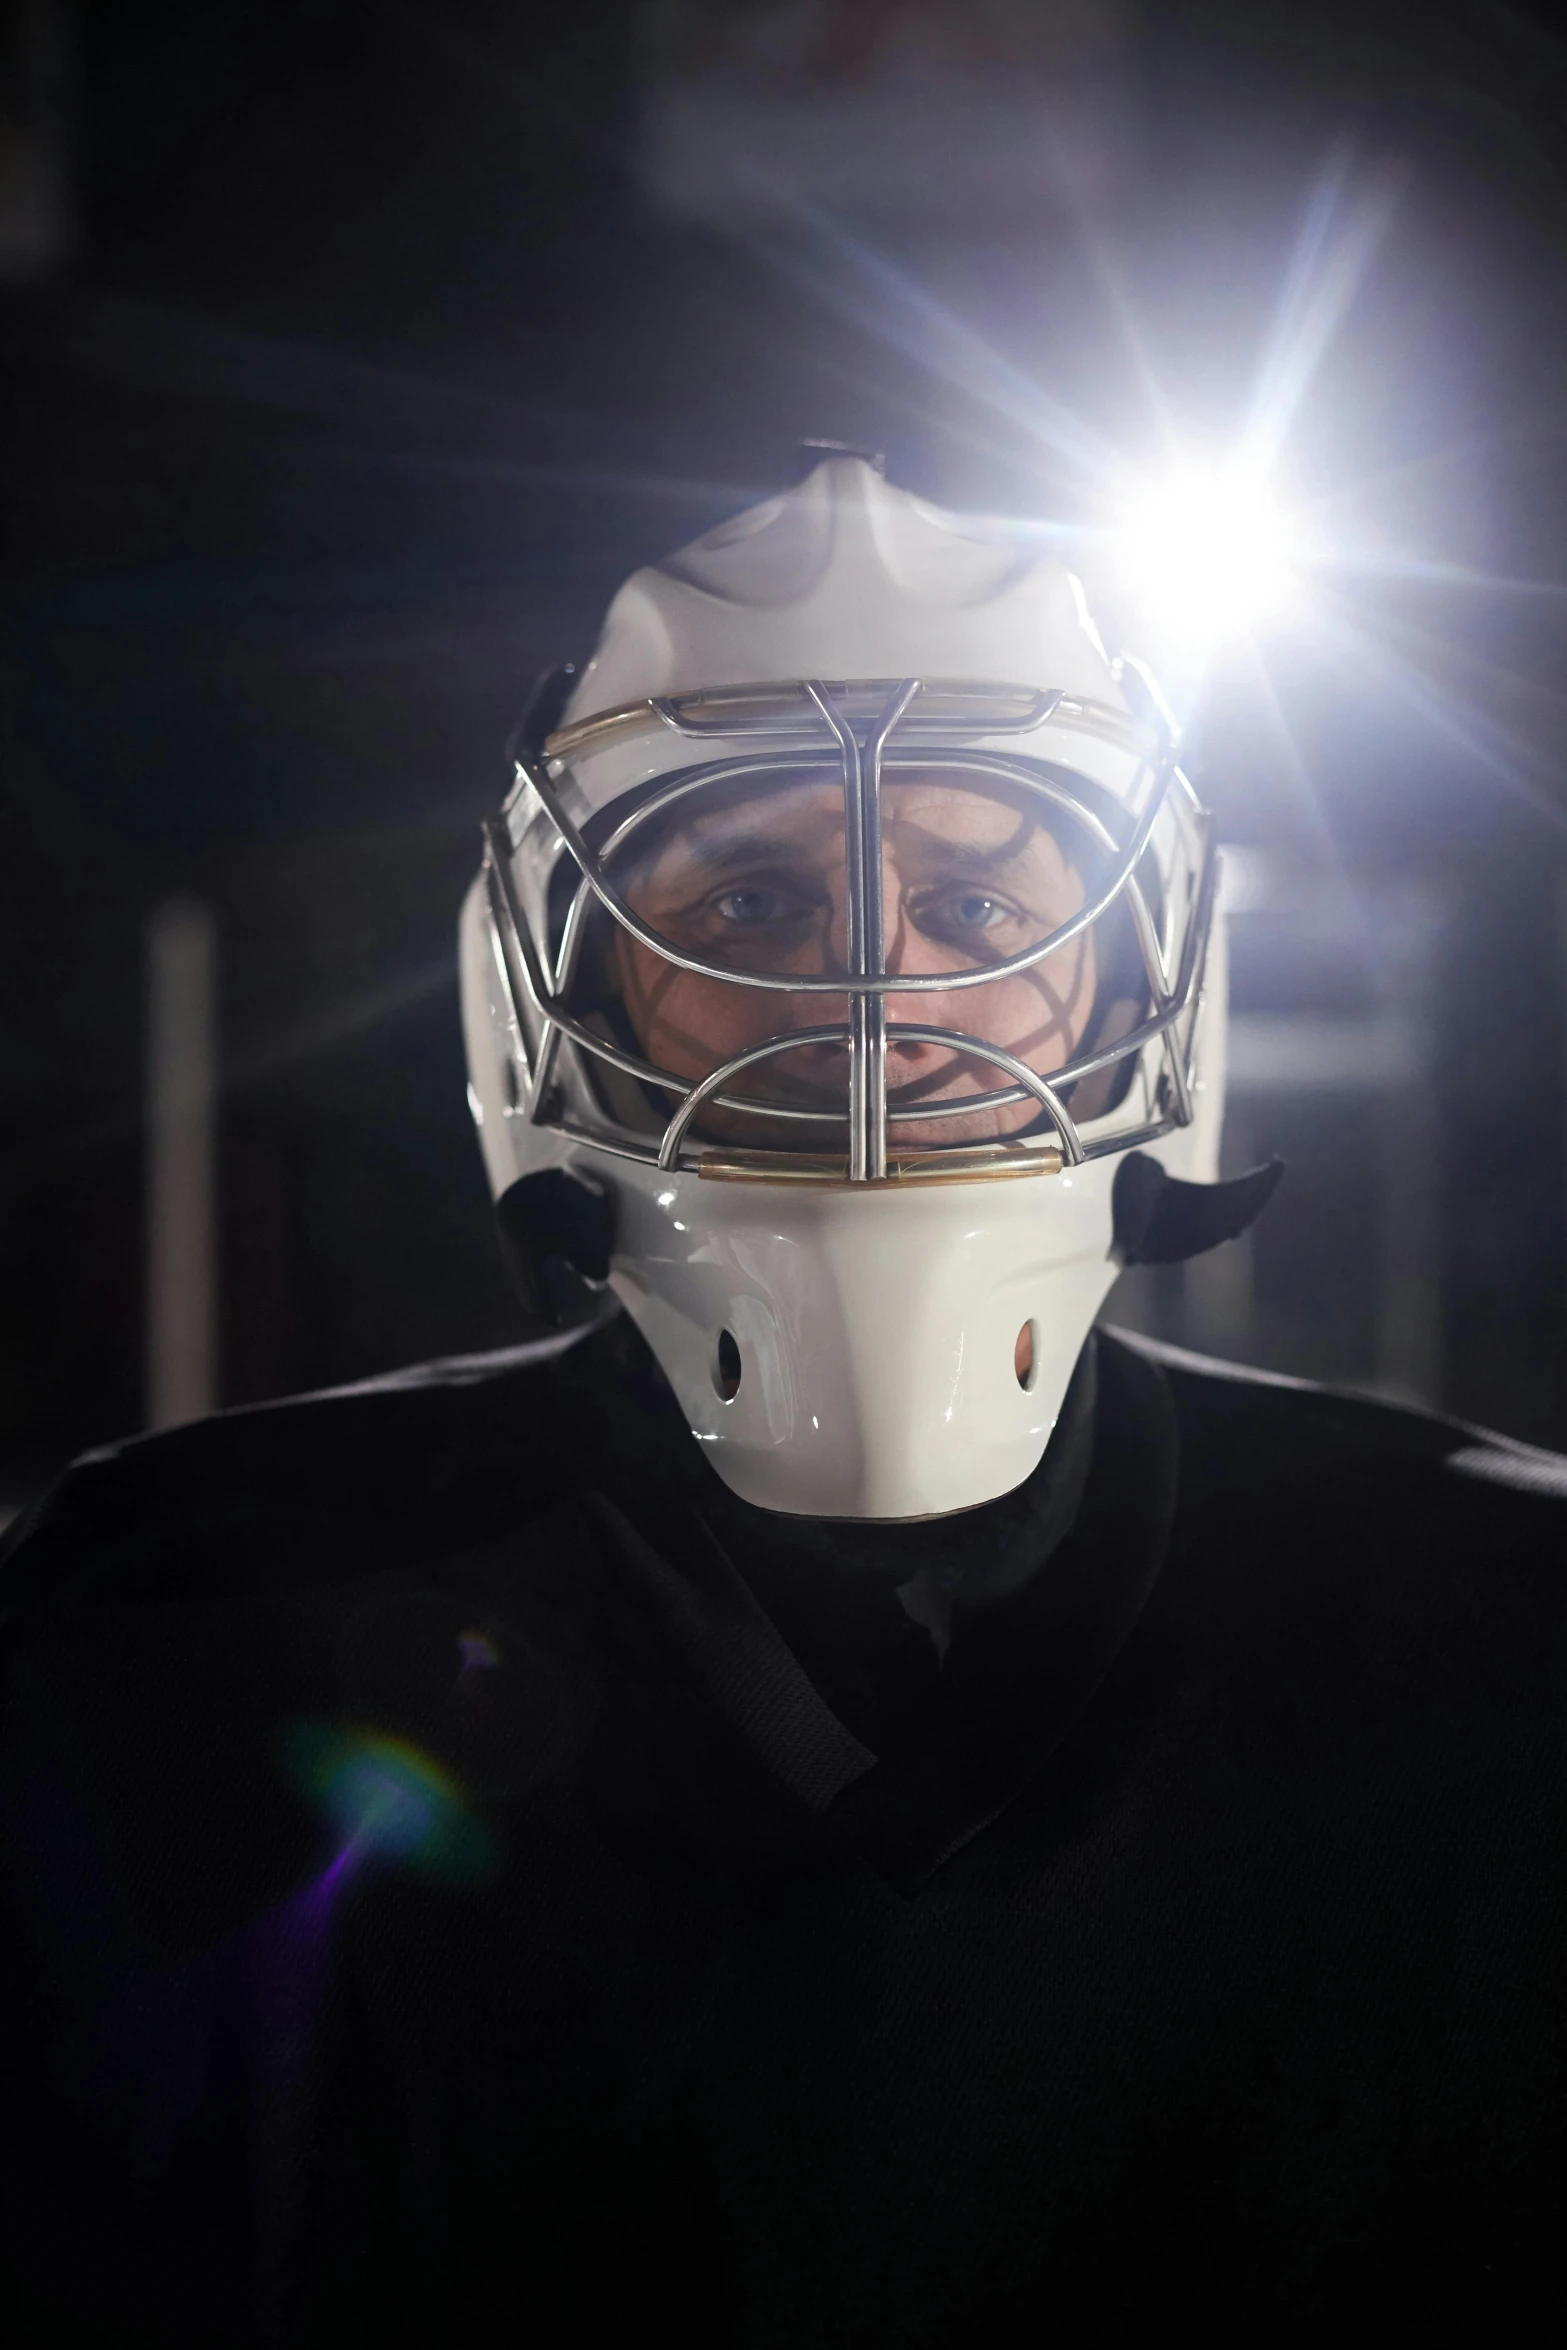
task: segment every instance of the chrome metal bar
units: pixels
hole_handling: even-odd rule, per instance
[[[851,974],[861,979],[885,974],[885,949],[880,794],[881,758],[889,735],[918,690],[918,680],[902,680],[888,701],[863,753],[852,727],[820,681],[806,681],[806,690],[838,738],[843,759],[847,880],[847,960]],[[849,1115],[849,1180],[881,1180],[885,1177],[887,1148],[886,1022],[885,996],[857,994],[850,1000]]]
[[[1181,1012],[1190,1011],[1184,1055],[1176,1087],[1178,1115],[1182,1124],[1189,1123],[1195,1112],[1190,1092],[1195,1078],[1195,1040],[1198,1011],[1220,880],[1220,861],[1213,818],[1203,811],[1198,821],[1203,840],[1203,857],[1182,960]]]
[[[500,826],[492,820],[483,826],[486,855],[486,873],[492,916],[515,950],[525,978],[530,997],[541,1010],[551,1000],[547,980],[535,952],[528,926],[516,899],[510,867],[509,849]]]
[[[1060,1073],[1054,1072],[1049,1080],[1003,1049],[969,1038],[963,1048],[972,1057],[982,1058],[1005,1070],[1042,1103],[1056,1125],[1064,1160],[1069,1166],[1081,1163],[1085,1153],[1075,1124],[1061,1102],[1056,1088]],[[944,1043],[951,1032],[935,1028],[899,1024],[896,1034],[917,1042]]]
[[[905,679],[893,690],[867,743],[860,767],[859,812],[862,835],[861,869],[864,894],[864,916],[861,969],[868,975],[885,975],[886,958],[881,783],[883,756],[889,737],[920,691],[918,679]],[[856,998],[850,1011],[859,1015],[863,1028],[863,1108],[865,1180],[885,1180],[887,1161],[887,999],[883,996]]]
[[[810,708],[799,679],[655,697],[622,704],[557,729],[544,746],[545,757],[564,765],[611,742],[666,729],[687,739],[716,740],[763,734],[778,743],[808,739]],[[930,708],[916,724],[922,736],[961,728],[971,737],[1032,733],[1057,718],[1073,729],[1136,750],[1149,731],[1162,743],[1168,731],[1163,724],[1143,725],[1124,708],[1057,689],[936,678],[922,680],[922,692]],[[828,680],[829,687],[856,697],[884,698],[891,679]],[[721,704],[710,717],[694,714],[693,704]],[[1008,712],[1003,706],[1021,696],[1025,707]],[[792,713],[781,698],[789,692],[797,697]]]
[[[585,1028],[557,1008],[544,1014],[551,1029],[580,1049],[647,1085],[684,1098],[693,1080],[644,1061]],[[1099,1053],[1082,1056],[1049,1073],[1057,1089],[1140,1051],[1147,1043],[1165,1034],[1187,1008],[1185,1000],[1173,996],[1161,1014],[1142,1023]],[[914,1105],[888,1104],[888,1124],[902,1124],[967,1115],[983,1110],[1012,1106],[1034,1096],[1035,1088],[1017,1086],[973,1095],[940,1098]],[[767,1096],[711,1096],[712,1107],[797,1123],[847,1124],[848,1112],[841,1110],[811,1110]],[[959,1054],[974,1055],[982,1052],[981,1042],[969,1032],[925,1026],[916,1031],[901,1023],[888,1023],[888,1037],[941,1043]],[[812,1030],[808,1041],[850,1041],[847,1023]]]
[[[528,1103],[528,1124],[540,1124],[543,1110],[548,1099],[563,1033],[559,1023],[547,1019],[539,1048],[536,1075]]]
[[[603,865],[638,828],[682,797],[741,777],[776,775],[782,762],[778,751],[737,756],[672,774],[635,804],[604,843],[597,860]],[[790,775],[820,774],[823,779],[837,780],[841,775],[841,757],[820,756],[808,759],[792,758],[787,762]]]
[[[504,945],[503,930],[512,932],[531,1004],[551,1037],[560,1037],[647,1085],[684,1097],[694,1081],[688,1075],[665,1070],[630,1053],[585,1028],[545,987],[542,970],[526,933],[505,864],[486,828],[486,872],[489,883],[492,931],[497,945],[500,975],[507,992],[511,1023],[519,1039],[519,1050],[526,1050],[520,1037],[520,1008]],[[714,1105],[743,1112],[817,1124],[843,1122],[845,1112],[808,1110],[792,1104],[719,1096]],[[841,1024],[813,1033],[817,1039],[848,1040],[848,1026]]]
[[[827,1027],[794,1030],[768,1038],[722,1064],[689,1091],[669,1120],[659,1149],[658,1164],[662,1169],[676,1166],[682,1141],[698,1110],[715,1099],[723,1085],[752,1065],[790,1049],[822,1043],[846,1041],[847,1031],[842,1023]]]
[[[963,693],[974,706],[971,711],[979,732],[998,734],[1030,732],[1047,722],[1066,698],[1063,689],[1018,688],[1001,685],[993,689],[958,679],[921,681],[926,695]],[[712,698],[712,692],[651,697],[645,707],[666,727],[691,739],[731,738],[746,722],[743,711],[732,709],[715,718],[705,719],[691,715],[684,705]],[[1007,717],[984,705],[1023,690],[1030,695],[1029,708],[1015,716]],[[762,684],[713,691],[730,694],[737,703],[747,693],[757,700],[775,699],[781,688]],[[851,691],[886,687],[888,680],[816,681]],[[606,718],[630,715],[639,705],[625,705],[622,712],[606,713]],[[934,717],[932,726],[954,723],[950,717]]]
[[[1149,913],[1145,896],[1137,879],[1134,875],[1127,884],[1127,898],[1135,935],[1155,1004],[1161,1007],[1169,998],[1169,978],[1164,949]]]
[[[641,1080],[670,1091],[683,1092],[691,1082],[689,1078],[645,1062],[587,1031],[551,994],[516,899],[498,825],[487,823],[484,830],[492,923],[503,940],[509,932],[517,953],[529,998],[540,1019],[574,1043]],[[508,958],[503,958],[503,968],[514,1020],[519,1010]]]
[[[531,1097],[533,1086],[533,1061],[522,1026],[506,943],[508,931],[525,973],[530,967],[530,945],[524,936],[525,928],[511,888],[509,874],[492,836],[499,828],[487,822],[483,829],[485,853],[483,871],[500,974],[505,985],[510,1013],[509,1023],[513,1055],[520,1067],[525,1088]]]
[[[1171,1116],[1164,1116],[1147,1122],[1140,1126],[1097,1138],[1084,1145],[1084,1162],[1091,1163],[1109,1156],[1139,1148],[1170,1133],[1176,1122]]]
[[[884,1172],[885,1049],[884,1019],[877,1021],[869,999],[857,997],[850,1002],[849,1116],[849,1172],[851,1181],[869,1180],[875,1172],[876,1155],[874,1135],[878,1126],[883,1134],[882,1160]],[[879,1059],[882,1081],[878,1094],[875,1084],[878,1042],[881,1047]]]
[[[549,1029],[605,1063],[650,1086],[684,1098],[691,1089],[692,1079],[641,1059],[588,1030],[542,989],[542,978],[519,933],[520,957],[535,1011]],[[1166,1034],[1190,1005],[1196,973],[1188,967],[1160,1012],[1096,1053],[1076,1057],[1049,1075],[1057,1089],[1141,1051],[1147,1043]],[[888,1106],[888,1122],[899,1124],[967,1115],[977,1111],[1012,1106],[1038,1094],[1032,1079],[1027,1085],[911,1106]],[[791,1122],[821,1124],[846,1124],[846,1111],[811,1110],[765,1097],[707,1095],[714,1107]],[[993,1053],[967,1031],[889,1022],[888,1037],[936,1043],[964,1055],[993,1058]],[[850,1042],[849,1026],[839,1023],[795,1034],[796,1042]],[[1198,894],[1197,923],[1211,904],[1216,861],[1210,856]],[[502,869],[495,869],[491,879],[512,918],[507,927],[519,920]],[[501,968],[515,1024],[518,1012],[514,982],[502,952]],[[776,1039],[765,1050],[783,1049]]]
[[[687,953],[643,921],[604,872],[602,860],[589,850],[564,810],[552,784],[535,767],[530,778],[565,847],[595,895],[622,926],[664,960],[694,974],[774,992],[877,995],[947,991],[980,985],[1034,967],[1093,925],[1120,893],[1142,855],[1170,783],[1167,771],[1127,847],[1097,897],[1040,942],[1013,957],[962,972],[910,974],[784,975],[752,972]],[[959,770],[997,775],[1030,788],[1071,816],[1113,853],[1115,839],[1090,811],[1060,787],[997,756],[968,753],[947,762]],[[757,772],[776,767],[775,757],[728,763],[686,778],[638,809],[606,847],[605,855],[638,823],[679,794],[727,779],[732,774]]]
[[[693,718],[683,713],[681,707],[682,702],[701,696],[652,696],[648,705],[661,724],[683,737],[692,740],[733,738],[737,722],[743,728],[747,723],[743,713],[727,712],[722,717],[706,720]],[[799,714],[804,719],[815,705],[808,686],[802,684]],[[776,722],[774,731],[787,739],[793,730],[787,717]],[[765,698],[767,689],[757,689],[757,699]]]
[[[871,967],[867,959],[868,909],[862,759],[858,739],[821,684],[807,679],[804,688],[838,741],[842,766],[846,876],[846,960],[849,973],[863,978]],[[848,1116],[849,1123],[848,1168],[850,1181],[865,1181],[871,1166],[871,1025],[863,996],[849,1001]]]
[[[910,1124],[969,1115],[979,1111],[1016,1105],[1033,1097],[1027,1088],[1014,1086],[978,1094],[938,1097],[912,1104],[889,1103],[888,1114],[889,1125]],[[889,1039],[895,1039],[904,1032],[894,1024],[889,1024]]]
[[[605,1136],[601,1130],[591,1129],[567,1119],[560,1119],[552,1129],[567,1138],[606,1152],[612,1156],[655,1168],[659,1163],[656,1151],[651,1144],[641,1145],[619,1136],[613,1138]]]
[[[1194,1069],[1192,1049],[1195,1037],[1196,1013],[1219,878],[1219,860],[1211,823],[1203,820],[1203,858],[1189,916],[1186,938],[1190,951],[1183,954],[1183,985],[1177,1014],[1164,1035],[1165,1058],[1177,1126],[1191,1124],[1195,1113],[1192,1091]],[[1191,1014],[1184,1043],[1179,1034],[1179,1019],[1190,1006]]]
[[[1153,784],[1124,847],[1091,807],[1027,758],[937,742],[953,719],[938,711],[916,726],[919,748],[890,745],[886,739],[917,693],[929,696],[941,688],[905,680],[895,689],[863,753],[848,714],[831,702],[832,686],[800,686],[800,720],[814,708],[839,749],[836,762],[808,745],[784,761],[776,736],[765,750],[716,761],[665,779],[622,819],[599,851],[593,852],[569,817],[544,762],[522,763],[505,812],[511,819],[527,786],[580,875],[551,972],[517,903],[511,874],[512,824],[485,826],[487,894],[517,1058],[530,1077],[530,1116],[538,1117],[563,1042],[678,1100],[657,1153],[658,1165],[677,1164],[693,1120],[704,1105],[789,1123],[848,1126],[859,1181],[886,1164],[888,1126],[958,1118],[1037,1099],[1055,1125],[1066,1157],[1101,1156],[1189,1120],[1195,1009],[1215,874],[1210,825],[1176,760],[1173,731],[1158,712],[1153,741],[1108,709],[1045,695],[1021,718],[988,711],[976,731],[1026,733],[1054,719],[1122,743]],[[810,975],[748,972],[684,953],[637,916],[605,869],[608,860],[637,829],[675,801],[732,778],[778,772],[785,763],[791,775],[839,776],[844,782],[853,951],[848,972]],[[1108,879],[1077,915],[1018,956],[961,972],[887,973],[880,915],[880,787],[884,769],[924,766],[940,752],[955,771],[1000,778],[1057,808],[1112,861]],[[594,900],[665,963],[731,985],[848,998],[849,1021],[776,1034],[693,1085],[688,1077],[655,1066],[595,1035],[566,1010]],[[1124,889],[1154,1001],[1152,1016],[1099,1052],[1082,1055],[1044,1078],[1003,1051],[961,1031],[889,1021],[886,998],[980,987],[1041,963],[1097,922]],[[1114,1062],[1133,1059],[1157,1038],[1167,1062],[1174,1116],[1084,1144],[1060,1099],[1060,1089]],[[846,1045],[852,1094],[848,1110],[813,1110],[777,1098],[725,1092],[730,1079],[757,1063],[807,1044]],[[920,1103],[886,1102],[887,1041],[901,1035],[988,1062],[1017,1081],[987,1092]],[[1202,861],[1183,925],[1177,892],[1156,927],[1136,869],[1165,807],[1184,841],[1196,817]],[[745,730],[730,714],[694,723],[673,703],[648,718],[692,737]],[[544,1123],[627,1157],[644,1157],[630,1128],[617,1143],[558,1114]],[[524,991],[544,1032],[531,1052],[521,1010]],[[1172,987],[1168,972],[1178,939],[1180,969]]]
[[[1164,1035],[1164,1055],[1174,1102],[1175,1123],[1183,1127],[1191,1123],[1194,1113],[1187,1059],[1181,1048],[1176,1026],[1173,1022]]]
[[[1130,1056],[1152,1040],[1161,1037],[1190,1007],[1201,972],[1197,952],[1204,909],[1211,912],[1213,887],[1218,865],[1210,839],[1198,905],[1183,951],[1181,970],[1165,1007],[1105,1048],[1073,1059],[1051,1075],[1058,1086],[1090,1075],[1118,1060]]]
[[[764,1040],[719,1066],[689,1092],[667,1123],[657,1162],[663,1169],[677,1166],[683,1141],[699,1109],[718,1097],[721,1088],[750,1066],[798,1047],[845,1040],[844,1026],[787,1031]],[[1080,1137],[1058,1094],[1059,1071],[1047,1079],[1001,1048],[942,1029],[908,1026],[897,1031],[913,1041],[940,1043],[959,1042],[966,1054],[1002,1068],[1044,1106],[1055,1124],[1067,1164],[1081,1163],[1084,1153]],[[972,1111],[978,1096],[965,1105]]]
[[[859,996],[848,1005],[855,1038],[851,1050],[850,1180],[882,1180],[886,1171],[886,1000]],[[857,847],[850,882],[850,905],[858,901],[858,938],[851,941],[850,967],[860,976],[879,974],[885,970],[881,836],[876,792],[879,785],[879,744],[876,751],[878,769],[874,787],[871,772],[872,749],[869,741],[856,760],[851,818]]]

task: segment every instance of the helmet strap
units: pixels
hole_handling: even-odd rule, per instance
[[[1277,1157],[1238,1177],[1211,1184],[1190,1183],[1170,1176],[1158,1161],[1140,1151],[1123,1158],[1113,1185],[1114,1247],[1125,1265],[1183,1262],[1245,1232],[1266,1207],[1284,1173],[1284,1162]]]
[[[553,1329],[569,1328],[601,1314],[615,1231],[615,1201],[609,1189],[598,1190],[557,1167],[526,1175],[508,1187],[495,1204],[502,1253],[518,1300],[530,1316]]]

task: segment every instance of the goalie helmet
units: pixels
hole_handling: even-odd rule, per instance
[[[1041,1460],[1083,1342],[1123,1261],[1189,1254],[1249,1222],[1272,1175],[1216,1184],[1226,1008],[1212,824],[1180,769],[1171,725],[1144,674],[1105,655],[1074,579],[1025,529],[953,516],[887,484],[876,465],[844,454],[624,585],[586,669],[564,677],[522,751],[460,920],[462,1001],[472,1109],[504,1235],[535,1305],[567,1316],[582,1287],[607,1283],[642,1331],[717,1473],[743,1498],[772,1510],[835,1518],[908,1519],[973,1507],[1020,1484]]]

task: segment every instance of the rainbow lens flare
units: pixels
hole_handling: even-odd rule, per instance
[[[292,1725],[284,1735],[284,1759],[291,1779],[344,1840],[334,1874],[352,1859],[382,1858],[455,1883],[475,1881],[491,1872],[495,1859],[494,1839],[470,1809],[459,1783],[445,1768],[408,1740],[377,1731],[306,1722]]]

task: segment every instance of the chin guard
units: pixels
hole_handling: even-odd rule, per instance
[[[615,1201],[611,1191],[591,1189],[585,1182],[558,1169],[544,1169],[517,1180],[496,1201],[496,1217],[503,1256],[518,1300],[529,1314],[558,1330],[570,1327],[599,1311],[600,1293],[608,1277],[615,1232]]]
[[[1284,1161],[1276,1158],[1240,1176],[1212,1184],[1189,1183],[1170,1176],[1154,1158],[1136,1151],[1121,1161],[1113,1187],[1114,1244],[1125,1266],[1184,1262],[1244,1233],[1267,1205],[1284,1174]]]
[[[552,671],[518,721],[511,788],[491,818],[461,924],[463,1028],[475,1122],[509,1268],[535,1333],[574,1334],[623,1309],[653,1352],[713,1470],[743,1502],[795,1517],[911,1522],[969,1510],[1017,1489],[1039,1465],[1088,1333],[1123,1262],[1180,1260],[1245,1229],[1277,1170],[1214,1188],[1170,1180],[1211,1170],[1223,1108],[1224,952],[1214,825],[1182,770],[1170,717],[1135,661],[1110,662],[1071,575],[1008,525],[945,515],[889,485],[870,461],[835,451],[803,483],[629,581],[581,675]],[[671,855],[736,841],[776,793],[778,844],[822,882],[808,951],[748,933],[743,947],[691,917]],[[970,879],[966,849],[1012,841],[1021,824],[1038,883],[1001,941],[937,920],[929,954],[913,951],[901,917],[906,889],[923,887],[914,843],[944,886]],[[1064,1002],[1049,1049],[1017,1034],[1037,1021],[1028,974],[1066,949],[1086,987]],[[627,975],[683,974],[664,1018],[630,1017]],[[930,790],[942,827],[913,829]],[[683,1023],[686,987],[716,991]]]

